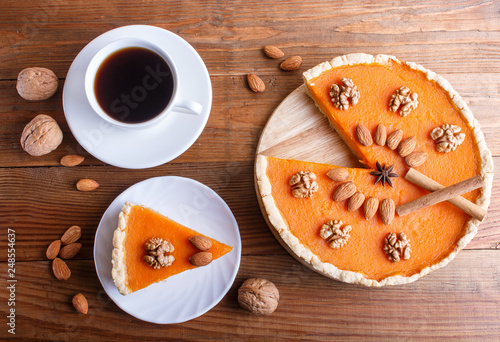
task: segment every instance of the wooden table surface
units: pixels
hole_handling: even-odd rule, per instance
[[[500,335],[500,198],[498,182],[495,178],[489,211],[474,240],[447,266],[410,285],[381,288],[369,288],[339,283],[316,274],[294,260],[276,241],[262,217],[255,194],[253,172],[254,154],[261,131],[276,106],[302,83],[301,72],[334,56],[355,52],[381,53],[416,62],[444,76],[462,96],[480,122],[497,168],[500,158],[500,0],[340,1],[228,1],[29,0],[1,0],[0,9],[0,275],[1,339],[73,341],[176,340],[219,340],[234,341],[257,340],[424,340],[498,340]],[[235,283],[221,302],[203,316],[181,324],[157,325],[140,321],[122,311],[106,296],[97,277],[92,256],[94,235],[102,214],[116,196],[136,182],[162,175],[174,175],[192,178],[212,188],[228,203],[238,221],[243,245],[241,264]],[[188,41],[200,54],[207,66],[213,86],[213,106],[206,128],[192,147],[178,158],[164,165],[144,170],[127,170],[107,165],[86,153],[71,134],[63,114],[62,89],[71,61],[89,41],[108,30],[130,24],[148,24],[170,30]],[[64,133],[64,141],[53,153],[33,158],[23,151],[19,142],[23,127],[40,112],[56,118]],[[256,316],[239,308],[236,289],[249,277],[264,277],[277,284],[281,298],[277,311],[269,316]],[[82,249],[75,259],[68,262],[73,274],[68,281],[58,281],[52,274],[45,254],[46,246],[74,224],[82,227]],[[59,90],[50,100],[27,102],[16,93],[16,78],[21,69],[34,66],[48,67],[60,78]],[[9,229],[15,232],[15,335],[8,333],[7,318],[11,294],[8,288],[7,235]],[[305,60],[300,71],[282,72],[276,60],[265,58],[261,48],[268,44],[279,46],[287,56],[300,55]],[[260,75],[268,87],[264,93],[254,94],[246,85],[246,75],[249,71]],[[76,313],[71,304],[72,295],[82,292],[89,300],[89,312],[86,316]],[[93,178],[102,185],[95,192],[81,193],[74,188],[79,178]],[[59,159],[69,153],[82,153],[86,158],[82,165],[72,168],[60,166]]]

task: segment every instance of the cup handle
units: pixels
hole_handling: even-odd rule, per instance
[[[174,111],[188,114],[197,115],[201,114],[202,109],[203,109],[202,105],[197,102],[190,100],[181,99],[177,101],[176,102],[172,109]]]

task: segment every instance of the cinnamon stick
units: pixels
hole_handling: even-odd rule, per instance
[[[444,186],[435,181],[412,168],[410,168],[405,177],[405,179],[416,185],[421,187],[429,191],[436,191],[445,188]],[[456,197],[448,200],[448,202],[454,205],[473,217],[477,220],[482,221],[486,215],[486,210],[479,206],[460,196]]]
[[[431,193],[399,206],[395,209],[399,216],[403,216],[413,212],[444,201],[453,201],[457,204],[456,197],[462,194],[483,186],[483,182],[481,176],[476,176],[461,182],[457,183],[446,188],[414,170],[410,169],[404,178],[415,184],[434,192]],[[462,200],[458,199],[458,206],[468,214],[480,220],[484,219],[485,210],[462,198]],[[470,203],[464,206],[464,201]],[[442,189],[437,190],[439,187]]]

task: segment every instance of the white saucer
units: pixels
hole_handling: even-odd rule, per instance
[[[210,78],[204,62],[193,47],[177,35],[158,27],[142,25],[133,25],[118,28],[107,32],[94,39],[77,55],[68,72],[63,91],[63,107],[67,122],[73,134],[82,147],[95,157],[108,164],[119,167],[134,169],[154,167],[165,163],[177,157],[187,150],[196,140],[204,129],[210,113],[212,102],[212,91]],[[203,109],[200,115],[173,112],[159,124],[143,130],[128,130],[114,126],[101,118],[93,111],[85,95],[84,86],[84,77],[87,66],[95,53],[108,43],[126,37],[148,39],[155,44],[166,49],[177,67],[179,75],[179,98],[193,100],[201,104]]]
[[[237,223],[229,207],[214,191],[199,182],[181,177],[168,176],[153,178],[137,183],[126,190],[114,200],[103,215],[96,233],[94,248],[94,260],[99,279],[108,296],[124,311],[141,320],[160,324],[179,323],[198,317],[214,307],[225,295],[233,283],[239,267],[241,254],[241,242]],[[188,227],[233,247],[232,251],[204,267],[196,268],[173,276],[164,281],[125,296],[119,294],[111,276],[111,261],[113,233],[117,226],[119,213],[125,201],[146,206]]]

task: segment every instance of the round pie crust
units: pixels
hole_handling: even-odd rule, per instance
[[[281,214],[272,195],[271,184],[266,174],[267,160],[265,156],[257,155],[255,171],[258,191],[270,223],[272,227],[286,245],[299,260],[314,270],[330,278],[343,282],[368,286],[400,285],[412,282],[431,272],[448,264],[456,255],[462,249],[469,243],[476,234],[480,221],[472,218],[466,224],[464,236],[458,241],[456,250],[436,264],[432,265],[409,277],[397,275],[385,278],[380,281],[366,278],[363,274],[347,270],[341,270],[331,263],[323,262],[296,237],[291,232],[285,219]],[[467,122],[474,134],[475,140],[481,157],[480,174],[484,182],[480,195],[475,203],[486,210],[490,201],[493,176],[493,164],[491,153],[485,144],[484,137],[479,124],[466,104],[460,96],[452,87],[449,82],[437,74],[413,62],[401,62],[395,56],[379,55],[374,56],[361,53],[356,53],[337,57],[328,62],[321,63],[303,73],[305,83],[324,72],[341,66],[363,64],[386,64],[391,60],[398,63],[403,63],[412,69],[423,72],[430,81],[435,81],[447,92],[454,103],[460,111],[465,122]]]

